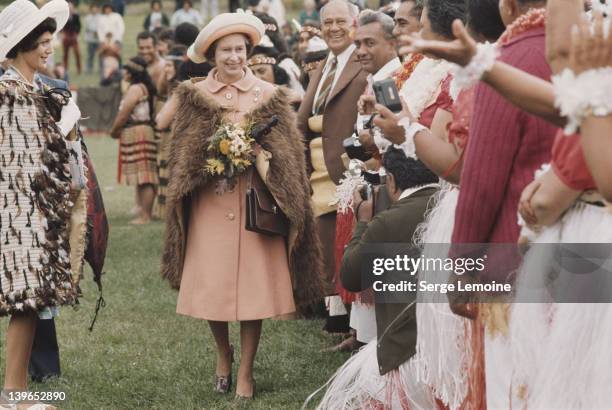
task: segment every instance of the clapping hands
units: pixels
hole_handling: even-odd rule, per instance
[[[612,67],[612,36],[608,35],[609,29],[608,22],[605,21],[601,13],[595,13],[593,27],[588,21],[582,21],[579,25],[575,25],[572,29],[569,68],[577,75],[588,70],[608,67]]]

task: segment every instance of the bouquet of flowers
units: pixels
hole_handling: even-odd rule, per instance
[[[251,136],[251,124],[242,127],[233,123],[222,123],[212,137],[209,145],[207,149],[211,156],[206,162],[204,170],[208,175],[224,177],[217,183],[217,193],[221,194],[227,190],[235,187],[237,181],[236,177],[242,173],[255,162],[255,158],[254,145],[255,141]]]

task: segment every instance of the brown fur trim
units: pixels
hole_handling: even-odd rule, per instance
[[[321,246],[319,242],[310,201],[310,189],[306,171],[304,142],[296,127],[296,117],[289,104],[287,92],[279,88],[271,98],[248,114],[246,119],[258,123],[277,115],[280,123],[260,142],[263,148],[272,153],[267,181],[268,187],[285,212],[297,234],[289,255],[289,266],[292,277],[295,301],[298,308],[303,308],[321,298],[323,294]],[[172,137],[168,164],[169,174],[167,201],[166,234],[162,265],[162,275],[177,290],[180,285],[185,247],[186,210],[191,194],[211,180],[203,173],[203,165],[207,158],[207,138],[213,134],[222,118],[224,109],[189,82],[180,85],[176,91],[178,99],[177,114]]]

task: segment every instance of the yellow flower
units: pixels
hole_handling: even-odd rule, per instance
[[[219,149],[220,153],[224,155],[228,155],[230,151],[230,145],[229,141],[224,139],[225,140],[220,141],[219,145]]]
[[[222,174],[225,170],[225,166],[224,165],[220,160],[216,159],[208,159],[206,164],[205,167],[205,171],[210,174],[213,175],[218,175]]]
[[[232,160],[233,165],[237,167],[240,166],[247,167],[251,165],[252,164],[250,160],[240,158],[236,158]]]

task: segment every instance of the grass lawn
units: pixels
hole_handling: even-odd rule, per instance
[[[110,240],[103,284],[107,307],[102,310],[92,334],[88,329],[94,310],[97,292],[88,270],[83,282],[85,295],[78,311],[65,307],[56,321],[62,361],[62,376],[42,384],[30,384],[31,391],[62,391],[66,393],[67,401],[59,404],[62,409],[216,409],[231,408],[233,395],[220,396],[212,392],[212,380],[216,358],[214,343],[206,322],[177,315],[175,309],[177,294],[158,276],[163,227],[162,222],[136,227],[127,224],[133,197],[132,190],[116,184],[117,142],[106,137],[92,136],[87,139],[103,192],[111,227]],[[323,353],[319,350],[336,341],[322,333],[322,321],[270,321],[265,321],[259,353],[256,360],[257,398],[248,408],[259,409],[298,409],[306,397],[324,383],[347,358],[347,354]],[[239,348],[238,324],[231,324],[232,342]],[[4,342],[7,319],[0,329],[0,343]],[[4,363],[3,348],[0,361]]]

